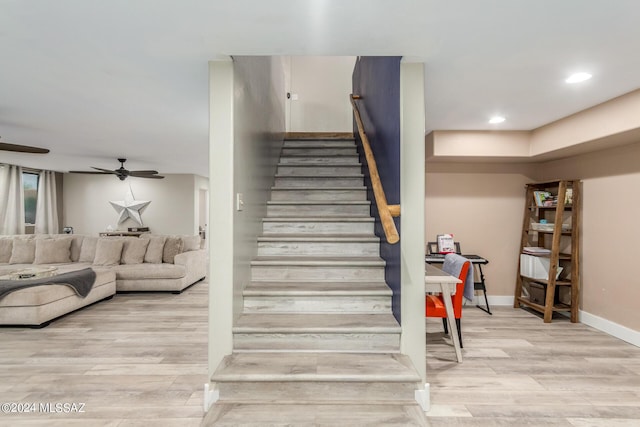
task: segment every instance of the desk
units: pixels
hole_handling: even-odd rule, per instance
[[[456,291],[456,286],[461,280],[448,274],[433,265],[427,264],[425,275],[425,292],[440,293],[444,295],[453,295]],[[449,326],[449,330],[454,346],[457,362],[462,363],[462,356],[453,306],[451,298],[445,297],[443,299],[447,315],[447,321]]]
[[[466,254],[460,255],[466,258],[471,262],[473,266],[478,268],[479,281],[474,281],[474,290],[482,290],[484,295],[485,303],[485,308],[476,303],[476,307],[477,307],[491,315],[492,315],[488,302],[485,281],[485,277],[482,269],[482,265],[486,265],[489,261],[477,255]],[[425,261],[430,264],[444,264],[444,255],[438,254],[427,254],[425,257]],[[476,275],[474,274],[474,280]]]

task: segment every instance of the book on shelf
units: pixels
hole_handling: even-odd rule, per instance
[[[523,253],[535,255],[546,255],[551,253],[551,250],[546,248],[540,247],[524,247],[523,249]]]
[[[456,253],[453,234],[442,234],[437,236],[437,240],[438,252],[442,254],[451,253]]]
[[[547,191],[534,191],[533,196],[534,194],[534,199],[536,206],[541,207],[546,206],[550,206],[550,204],[545,204],[552,202],[552,197],[553,197],[551,193]]]
[[[573,203],[573,189],[571,188],[567,188],[565,192],[565,205],[572,205]]]

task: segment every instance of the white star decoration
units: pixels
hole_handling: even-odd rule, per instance
[[[119,214],[118,224],[120,224],[128,218],[130,218],[139,225],[142,226],[141,212],[147,205],[151,203],[150,201],[136,201],[134,197],[130,186],[125,196],[125,200],[121,201],[109,201],[109,202]]]

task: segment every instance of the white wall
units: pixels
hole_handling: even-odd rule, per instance
[[[353,128],[352,119],[352,109],[349,98],[352,88],[352,75],[356,58],[349,56],[336,57],[314,56],[292,56],[288,62],[290,66],[289,74],[292,99],[286,102],[290,105],[287,131],[294,132],[352,132]]]
[[[209,369],[210,376],[226,354],[232,352],[232,330],[233,320],[242,310],[242,291],[250,279],[250,262],[257,254],[257,237],[261,232],[261,220],[266,214],[266,205],[272,184],[285,130],[284,75],[281,58],[257,57],[234,57],[233,63],[229,57],[210,62],[210,215],[209,235],[216,241],[210,244]],[[244,204],[243,211],[236,210],[236,196],[241,193]]]
[[[195,175],[185,174],[165,174],[165,179],[159,180],[132,178],[122,181],[111,175],[96,175],[64,174],[63,185],[63,226],[73,226],[76,234],[96,235],[100,232],[106,231],[107,226],[112,225],[115,229],[124,230],[138,225],[129,219],[118,225],[119,214],[108,202],[123,200],[130,185],[136,200],[152,201],[142,212],[143,225],[150,227],[152,233],[163,234],[197,234],[197,201],[194,197]],[[207,179],[199,177],[206,184]]]

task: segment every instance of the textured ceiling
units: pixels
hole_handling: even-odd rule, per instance
[[[427,130],[490,129],[532,129],[640,87],[640,2],[633,0],[464,0],[454,1],[322,0],[219,1],[99,0],[0,0],[0,134],[5,142],[49,147],[52,152],[47,157],[0,152],[0,161],[59,170],[84,169],[91,165],[113,169],[118,166],[115,157],[126,156],[130,169],[156,169],[163,173],[208,174],[208,88],[207,61],[219,55],[397,55],[417,57],[425,61]],[[572,71],[589,70],[595,78],[579,85],[568,86],[563,81]],[[498,112],[508,119],[501,125],[488,125],[487,119]]]

